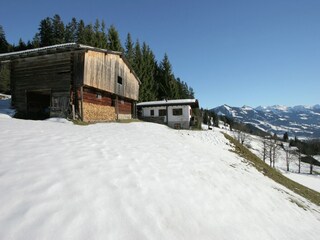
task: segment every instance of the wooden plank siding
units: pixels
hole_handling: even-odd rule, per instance
[[[27,112],[27,106],[26,93],[29,91],[40,91],[44,90],[54,92],[59,92],[64,93],[69,98],[71,77],[71,60],[70,53],[55,53],[57,54],[44,55],[26,58],[20,58],[12,61],[12,71],[11,79],[13,87],[12,90],[12,96],[15,108],[20,112]]]
[[[85,87],[83,91],[83,102],[99,105],[115,107],[116,103],[116,98],[114,94],[111,94],[107,92],[101,91],[97,91],[96,89]],[[133,102],[128,99],[124,99],[120,98],[118,100],[118,108],[119,114],[131,114],[132,112],[132,103]]]
[[[119,110],[119,114],[131,114],[132,112],[132,103],[129,101],[123,100],[119,100],[118,106]]]
[[[123,97],[137,101],[139,93],[139,82],[121,57],[117,54],[107,54],[109,53],[90,51],[90,50],[85,53],[84,74],[84,85],[96,88],[105,91],[116,94]],[[121,77],[122,81],[122,84],[118,84],[118,77]]]
[[[112,96],[110,93],[98,91],[98,92],[94,89],[84,88],[83,95],[83,100],[86,102],[95,104],[99,105],[112,106],[113,104]],[[101,97],[101,98],[98,97],[99,93]]]

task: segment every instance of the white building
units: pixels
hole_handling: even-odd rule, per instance
[[[170,127],[178,129],[188,129],[192,126],[194,119],[192,112],[192,108],[199,108],[198,100],[194,99],[179,99],[177,100],[167,100],[147,102],[142,102],[137,104],[138,112],[140,118],[147,121],[155,122],[163,124],[167,124]]]

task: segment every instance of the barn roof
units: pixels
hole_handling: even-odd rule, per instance
[[[112,54],[119,55],[123,60],[137,79],[140,84],[141,84],[141,82],[139,78],[134,71],[128,61],[125,57],[122,52],[105,49],[98,48],[86,45],[75,43],[63,43],[65,44],[60,44],[49,46],[21,51],[12,52],[0,54],[0,61],[12,60],[20,58],[31,57],[41,55],[52,54],[61,52],[65,52],[83,50],[90,50],[98,52],[103,52],[108,54]]]
[[[175,100],[166,100],[158,101],[142,102],[137,104],[138,107],[147,107],[164,106],[172,106],[185,105],[189,105],[194,108],[199,108],[199,104],[197,99],[177,99]]]
[[[5,53],[0,54],[0,60],[12,59],[15,58],[31,56],[35,55],[39,55],[58,52],[62,52],[76,50],[84,49],[85,50],[90,50],[108,53],[114,54],[122,56],[122,52],[108,50],[106,49],[96,48],[91,46],[75,43],[63,43],[65,44],[60,44],[49,46],[38,48],[31,49],[20,51]]]

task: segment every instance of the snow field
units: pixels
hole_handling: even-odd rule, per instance
[[[231,146],[219,131],[176,131],[160,125],[148,123],[138,123],[122,124],[115,123],[78,126],[56,119],[49,121],[30,121],[5,118],[0,118],[0,130],[3,136],[0,140],[0,239],[242,239],[317,239],[320,234],[320,208],[312,204],[262,175],[231,151]],[[306,210],[298,206],[295,201],[305,206]]]

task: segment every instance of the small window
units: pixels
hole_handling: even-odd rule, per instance
[[[53,109],[57,109],[60,108],[59,102],[59,98],[57,97],[52,97],[52,107]]]
[[[154,110],[150,110],[150,116],[154,116]]]
[[[102,97],[101,93],[97,93],[96,96],[97,99],[102,99]]]
[[[53,97],[52,98],[51,109],[54,110],[67,109],[69,105],[69,102],[67,97],[63,96],[55,96]]]
[[[123,84],[123,80],[122,77],[118,76],[117,83],[121,85]]]
[[[178,109],[173,109],[172,115],[173,114],[174,116],[178,116],[182,115],[182,108],[176,108]]]
[[[166,116],[167,112],[166,109],[160,109],[159,112],[159,116]]]

